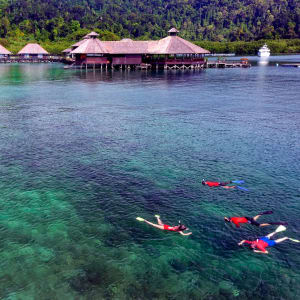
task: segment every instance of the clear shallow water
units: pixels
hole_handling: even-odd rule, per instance
[[[239,230],[223,223],[223,216],[240,215],[253,215],[264,210],[274,210],[274,215],[261,217],[262,221],[288,220],[289,225],[285,235],[300,238],[299,211],[300,137],[299,68],[276,68],[273,63],[267,65],[256,65],[249,69],[236,69],[165,73],[127,72],[102,73],[95,71],[63,70],[61,65],[0,65],[0,267],[0,299],[236,299],[237,294],[243,299],[297,299],[300,293],[300,245],[288,241],[272,249],[269,255],[256,255],[245,247],[240,249],[236,243],[244,238],[253,238],[272,232],[274,228],[254,228],[245,226]],[[157,230],[135,220],[136,215],[152,221],[157,212],[168,225],[176,224],[179,219],[191,229],[193,235],[189,237]],[[215,180],[244,179],[250,191],[211,189],[201,186],[201,178]],[[287,57],[277,57],[277,62],[286,61]],[[296,62],[300,57],[294,56]]]

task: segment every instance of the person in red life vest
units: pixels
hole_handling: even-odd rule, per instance
[[[203,179],[202,181],[202,185],[206,185],[210,187],[222,187],[228,189],[232,189],[237,187],[234,185],[232,186],[228,185],[234,182],[231,181],[223,182],[207,181]]]
[[[265,211],[253,217],[233,217],[227,218],[229,217],[224,217],[224,219],[226,222],[230,222],[234,224],[239,228],[240,226],[240,224],[249,224],[260,227],[272,225],[287,225],[287,223],[285,222],[274,222],[262,223],[258,223],[257,220],[260,216],[264,215],[271,214],[274,212],[272,211]]]
[[[258,238],[255,241],[243,240],[237,244],[240,246],[245,243],[250,245],[254,252],[268,254],[269,252],[265,249],[268,247],[272,247],[284,241],[289,239],[290,240],[299,243],[300,241],[298,240],[292,239],[288,237],[284,237],[276,240],[270,239],[272,236],[278,232],[285,231],[286,229],[287,228],[281,225],[275,231],[271,233],[266,236]]]
[[[155,224],[144,219],[141,218],[138,220],[143,221],[150,225],[159,229],[164,230],[176,232],[180,233],[182,235],[190,235],[193,233],[191,232],[186,233],[182,232],[189,229],[186,227],[179,221],[179,225],[175,226],[171,226],[164,224],[161,220],[159,215],[155,215],[156,219],[157,217],[157,223],[159,224]]]

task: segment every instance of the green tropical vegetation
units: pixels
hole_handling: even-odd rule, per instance
[[[254,54],[264,41],[267,41],[273,53],[289,53],[300,52],[300,0],[295,0],[0,0],[0,43],[12,51],[17,52],[25,43],[37,41],[51,53],[58,53],[72,44],[91,30],[97,30],[102,40],[117,40],[124,37],[139,39],[158,39],[167,35],[167,31],[172,27],[179,29],[182,37],[192,41],[214,52],[246,54]]]

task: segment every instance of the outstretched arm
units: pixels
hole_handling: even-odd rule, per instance
[[[246,241],[247,240],[243,240],[237,244],[240,246],[243,245]]]
[[[192,233],[192,232],[185,233],[181,231],[179,231],[180,234],[186,236],[193,234]]]

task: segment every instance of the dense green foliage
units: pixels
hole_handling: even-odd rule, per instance
[[[241,41],[229,42],[220,42],[206,41],[196,42],[194,43],[204,48],[209,50],[213,53],[234,53],[238,55],[246,55],[244,54],[252,55],[256,55],[259,48],[266,42],[270,49],[272,54],[289,53],[300,53],[300,39],[291,39],[289,40],[263,40],[248,42]]]
[[[101,35],[102,39],[117,39],[121,37],[129,37],[143,39],[156,39],[166,36],[169,28],[174,27],[179,29],[182,37],[195,41],[211,41],[215,42],[234,41],[250,41],[264,39],[293,39],[300,38],[300,0],[295,0],[0,0],[0,34],[1,42],[7,45],[11,50],[16,51],[28,41],[38,41],[52,52],[57,52],[69,46],[72,42],[77,40],[86,32],[96,28]],[[223,47],[223,43],[208,44],[207,48],[214,47]],[[293,52],[293,46],[286,45],[285,51]],[[288,42],[281,42],[282,45]],[[229,44],[225,44],[227,48]]]

